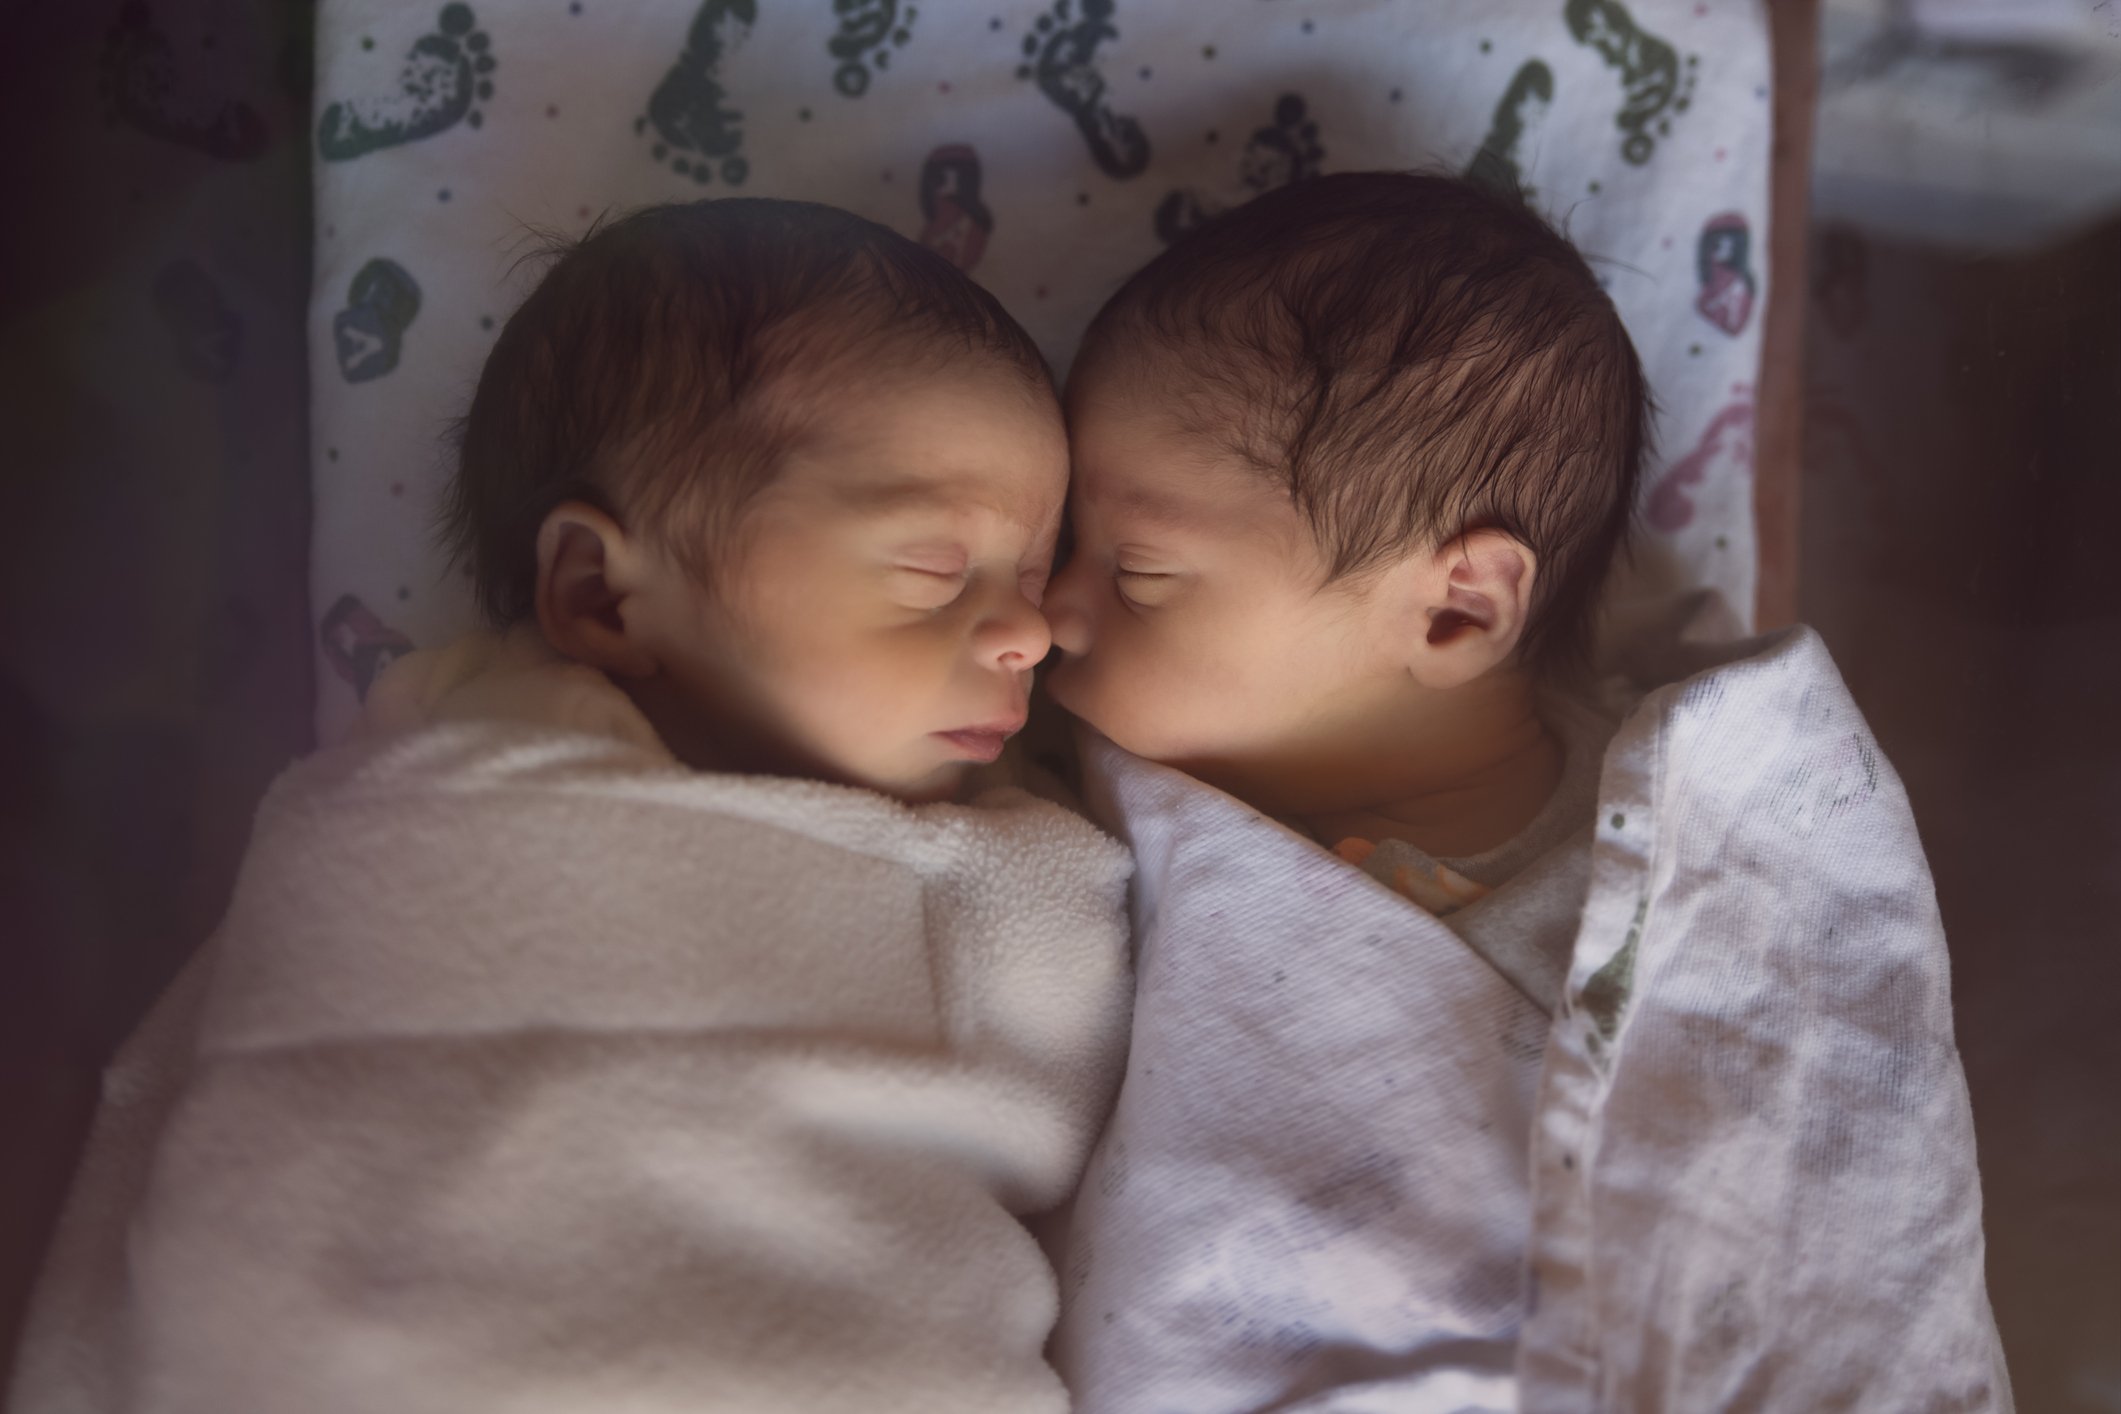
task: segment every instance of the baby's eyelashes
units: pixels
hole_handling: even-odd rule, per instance
[[[892,572],[894,597],[909,607],[932,611],[949,607],[962,596],[974,578],[974,568],[961,562],[951,568],[944,561],[926,563],[905,563],[895,566]],[[1022,571],[1018,577],[1019,593],[1034,606],[1041,605],[1050,577],[1050,571],[1043,566]]]
[[[966,586],[968,575],[965,569],[943,570],[903,564],[893,570],[893,595],[912,609],[937,610],[947,607],[958,599]]]
[[[1115,585],[1121,597],[1130,603],[1142,607],[1155,607],[1167,601],[1175,591],[1179,576],[1168,572],[1130,569],[1123,566],[1115,569],[1114,575]]]

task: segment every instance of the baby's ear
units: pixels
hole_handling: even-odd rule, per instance
[[[1425,636],[1412,647],[1410,669],[1423,686],[1444,690],[1463,685],[1508,662],[1524,633],[1537,569],[1536,555],[1515,536],[1498,529],[1473,530],[1442,546],[1423,568]]]
[[[652,562],[609,515],[582,501],[567,501],[549,511],[538,532],[536,606],[538,622],[550,647],[564,656],[618,677],[644,677],[655,673],[658,664],[639,630],[643,597],[653,570]]]

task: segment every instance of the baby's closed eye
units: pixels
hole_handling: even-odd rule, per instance
[[[954,562],[937,560],[902,562],[891,567],[892,596],[907,607],[925,610],[939,610],[950,606],[962,596],[974,577],[975,568],[961,559]],[[1035,606],[1041,603],[1051,572],[1044,564],[1020,570],[1017,579],[1019,592]]]
[[[908,607],[920,609],[941,609],[953,603],[963,592],[969,577],[967,568],[961,562],[953,569],[936,563],[924,564],[910,563],[893,566],[890,577],[893,597]]]
[[[1123,564],[1115,568],[1114,577],[1115,585],[1122,598],[1132,604],[1143,607],[1155,607],[1167,601],[1175,591],[1179,580],[1178,574],[1166,571],[1129,568]]]

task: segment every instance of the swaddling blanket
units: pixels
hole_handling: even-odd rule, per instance
[[[1550,1019],[1434,919],[1347,864],[1219,792],[1094,740],[1085,764],[1094,809],[1136,848],[1137,995],[1133,1047],[1117,1110],[1086,1175],[1065,1249],[1059,1360],[1085,1414],[1125,1411],[1681,1411],[1751,1408],[2008,1409],[2010,1400],[1985,1291],[1979,1195],[1969,1105],[1952,1033],[1945,939],[1907,802],[1816,636],[1800,629],[1746,646],[1645,652],[1634,680],[1659,683],[1626,716],[1604,759],[1589,895],[1558,1015]]]
[[[515,723],[450,722],[326,752],[289,771],[266,799],[230,914],[209,953],[121,1061],[44,1289],[16,1392],[18,1410],[387,1411],[1065,1410],[1067,1397],[1041,1354],[1057,1308],[1053,1272],[1018,1218],[1069,1194],[1117,1079],[1127,1003],[1124,851],[1074,815],[1017,791],[922,808],[820,783],[694,774],[634,742]]]

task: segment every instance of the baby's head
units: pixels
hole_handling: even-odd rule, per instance
[[[1227,784],[1367,747],[1448,696],[1465,703],[1501,676],[1551,679],[1584,659],[1602,584],[1625,539],[1647,434],[1649,400],[1638,360],[1617,312],[1578,253],[1520,201],[1452,178],[1357,172],[1310,180],[1264,195],[1181,240],[1132,278],[1094,320],[1069,381],[1074,553],[1045,603],[1062,659],[1049,678],[1054,697],[1124,747]]]
[[[488,619],[502,628],[533,621],[557,652],[605,672],[632,697],[679,757],[702,767],[820,776],[921,800],[949,793],[968,762],[991,758],[1023,718],[1029,674],[1050,643],[1038,609],[1065,500],[1067,453],[1058,403],[1037,347],[997,302],[941,258],[885,228],[834,208],[783,201],[732,199],[650,208],[598,229],[563,252],[496,340],[464,424],[447,528]]]

